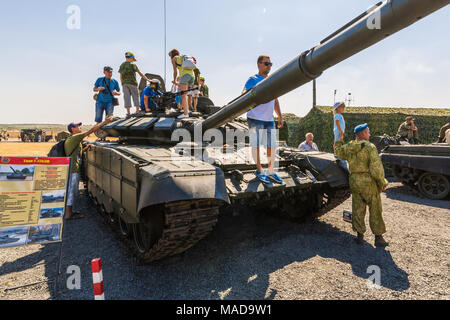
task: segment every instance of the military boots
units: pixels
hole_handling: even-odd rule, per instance
[[[359,233],[358,234],[356,238],[355,237],[355,241],[358,245],[362,245],[364,241],[364,235]]]
[[[383,236],[379,235],[381,236],[375,236],[375,246],[378,247],[385,247],[389,245],[389,243],[388,243],[384,240]]]

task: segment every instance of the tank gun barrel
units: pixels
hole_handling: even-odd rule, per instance
[[[389,36],[411,25],[421,19],[449,4],[450,0],[387,0],[378,3],[362,14],[326,38],[317,46],[303,53],[276,71],[269,77],[247,92],[231,102],[209,118],[202,122],[202,129],[206,130],[218,127],[232,120],[253,108],[277,98],[309,82],[318,77],[327,69],[365,49],[379,42]]]

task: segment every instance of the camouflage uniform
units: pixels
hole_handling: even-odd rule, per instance
[[[369,217],[370,227],[374,235],[380,236],[387,232],[385,226],[382,216],[382,206],[380,194],[382,188],[387,187],[388,183],[384,175],[384,170],[375,145],[367,141],[352,141],[345,145],[343,141],[336,142],[336,155],[342,159],[348,161],[350,173],[350,186],[352,193],[353,230],[363,235],[366,230],[365,222],[366,206],[369,206],[370,217]]]
[[[409,124],[406,122],[405,122],[401,124],[398,130],[397,136],[404,139],[406,138],[407,139],[410,141],[414,141],[414,143],[418,143],[418,138],[419,140],[418,134],[418,130],[411,130],[411,125],[407,125]]]

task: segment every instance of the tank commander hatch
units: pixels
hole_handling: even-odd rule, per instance
[[[418,129],[415,125],[415,118],[411,116],[408,116],[405,120],[405,122],[400,125],[396,138],[401,141],[406,141],[410,143],[411,144],[419,144]]]

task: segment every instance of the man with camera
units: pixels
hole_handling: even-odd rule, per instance
[[[113,69],[107,65],[104,69],[104,77],[98,78],[94,86],[94,92],[99,92],[94,97],[96,100],[96,109],[95,122],[100,124],[103,120],[103,112],[108,116],[112,116],[114,111],[114,106],[118,105],[118,99],[113,96],[120,96],[120,90],[119,83],[114,79],[112,79]]]

